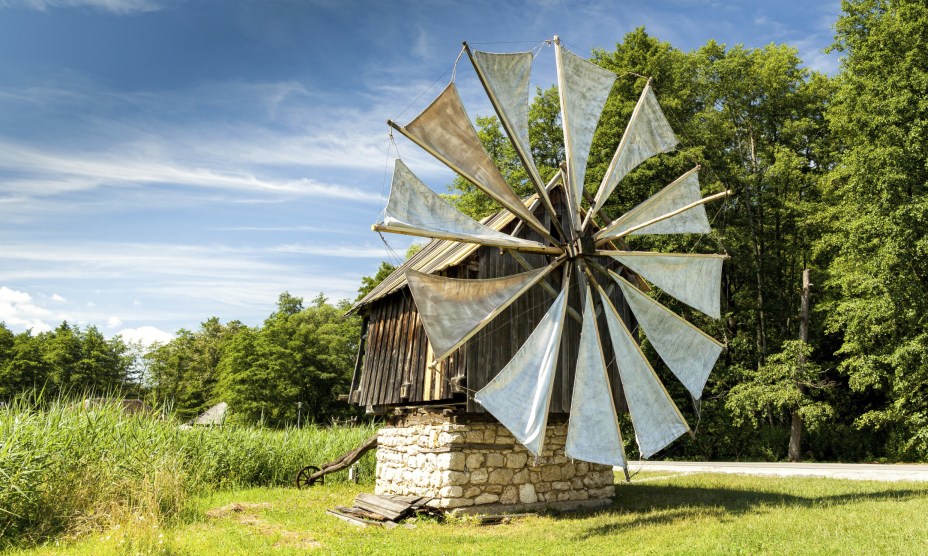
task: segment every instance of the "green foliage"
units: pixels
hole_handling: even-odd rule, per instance
[[[29,331],[14,335],[4,324],[0,323],[0,401],[10,401],[22,392],[31,389],[44,388],[49,395],[77,392],[85,393],[91,396],[110,391],[119,390],[131,393],[139,390],[135,374],[136,356],[132,349],[118,336],[107,340],[94,325],[82,329],[64,322],[53,331],[34,335]]]
[[[371,427],[328,429],[315,427],[289,428],[278,431],[240,426],[182,429],[176,420],[149,413],[127,414],[117,402],[86,408],[83,404],[60,400],[50,402],[23,397],[0,410],[0,546],[38,543],[64,533],[76,534],[120,525],[134,528],[174,523],[189,507],[190,497],[224,489],[254,486],[291,486],[299,468],[332,460],[363,443],[375,430]],[[360,475],[370,481],[375,473],[372,453],[360,461]],[[326,478],[326,482],[344,482],[346,471]]]
[[[359,318],[343,316],[350,306],[345,301],[333,307],[320,293],[309,307],[304,307],[302,299],[285,292],[280,295],[277,308],[260,327],[247,327],[236,321],[224,325],[214,318],[205,321],[197,332],[181,330],[174,340],[149,352],[146,356],[151,397],[156,403],[172,406],[180,419],[190,419],[221,400],[227,402],[231,410],[230,420],[251,424],[258,423],[278,427],[296,423],[323,422],[355,414],[354,409],[336,400],[339,394],[347,394],[359,341]]]
[[[395,266],[389,262],[383,261],[374,276],[366,276],[361,279],[361,285],[358,290],[358,295],[355,301],[359,301],[371,291],[395,270]],[[410,248],[411,251],[417,244],[413,244]],[[407,254],[407,258],[412,255]]]
[[[424,246],[425,248],[426,243],[414,243],[409,246],[406,252],[405,257],[407,260],[411,258],[417,254]]]
[[[828,262],[828,303],[824,307],[829,332],[839,337],[840,370],[845,374],[850,389],[864,397],[866,410],[856,420],[858,426],[890,432],[890,447],[895,457],[928,458],[928,215],[928,70],[928,4],[912,0],[856,0],[843,2],[844,15],[837,21],[835,47],[844,54],[827,123],[839,148],[836,162],[824,185],[830,201],[823,212],[824,220],[830,224],[818,245],[818,257]]]
[[[799,412],[805,424],[814,430],[834,418],[834,410],[827,401],[819,401],[820,392],[832,388],[834,384],[827,381],[821,368],[815,363],[808,361],[811,355],[811,346],[799,340],[790,340],[783,343],[781,351],[769,357],[766,363],[755,372],[745,372],[743,380],[730,390],[725,406],[733,414],[736,426],[748,421],[755,427],[762,426],[762,422],[788,418],[795,410]]]

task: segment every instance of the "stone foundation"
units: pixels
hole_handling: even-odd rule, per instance
[[[563,454],[568,427],[566,423],[548,424],[544,451],[537,460],[503,427],[495,422],[453,422],[439,415],[427,414],[407,416],[378,432],[376,493],[433,497],[430,506],[447,509],[491,505],[497,510],[502,507],[574,507],[607,504],[614,493],[613,471],[609,466],[571,460]]]

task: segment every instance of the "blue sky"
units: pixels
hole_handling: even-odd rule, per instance
[[[371,274],[392,254],[369,226],[379,219],[389,184],[386,168],[393,163],[385,120],[409,121],[447,82],[462,40],[487,51],[524,51],[557,34],[579,55],[595,47],[610,48],[636,25],[686,51],[711,40],[754,47],[776,42],[794,44],[808,67],[831,73],[837,70],[838,54],[825,55],[841,1],[547,0],[536,2],[419,0],[386,2],[321,0],[0,0],[0,320],[13,330],[45,331],[64,320],[147,341],[167,338],[180,327],[194,329],[210,315],[257,325],[273,310],[278,294],[285,290],[309,300],[321,292],[332,300],[354,297],[362,276]],[[405,162],[435,190],[444,191],[451,175],[409,145],[396,141]],[[466,58],[458,66],[457,79],[471,116],[491,113]],[[543,49],[532,80],[545,88],[554,82],[552,52]],[[386,237],[393,251],[404,253],[410,238]]]

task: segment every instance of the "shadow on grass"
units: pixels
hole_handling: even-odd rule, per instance
[[[853,492],[804,496],[771,491],[730,488],[713,488],[693,486],[655,485],[623,485],[618,487],[619,493],[610,507],[590,512],[566,513],[555,517],[560,520],[586,519],[591,516],[614,517],[616,521],[590,528],[578,535],[580,540],[599,536],[610,535],[631,529],[651,525],[668,525],[685,520],[703,519],[709,516],[720,520],[733,519],[740,515],[759,512],[771,507],[803,508],[822,507],[834,507],[854,503],[890,500],[902,501],[914,498],[928,499],[928,490],[912,489],[888,489],[872,492]]]

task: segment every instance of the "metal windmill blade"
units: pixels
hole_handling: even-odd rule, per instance
[[[497,247],[514,252],[547,256],[546,266],[502,278],[461,280],[408,271],[405,276],[437,361],[449,356],[530,289],[540,284],[553,293],[554,301],[525,343],[474,399],[499,420],[533,455],[541,454],[562,336],[569,314],[582,323],[576,361],[566,453],[577,459],[625,467],[625,454],[602,347],[611,345],[641,455],[648,458],[690,429],[638,345],[637,340],[591,269],[617,287],[659,356],[696,400],[724,346],[642,291],[645,279],[671,296],[712,317],[718,318],[722,256],[616,250],[613,243],[628,235],[703,233],[711,231],[703,204],[728,193],[701,198],[697,166],[624,215],[600,228],[592,220],[626,175],[643,161],[673,149],[677,142],[648,80],[591,206],[584,207],[584,182],[591,141],[616,75],[565,50],[556,36],[554,42],[567,168],[545,185],[533,160],[528,139],[529,79],[533,57],[530,52],[501,54],[465,50],[536,192],[531,200],[519,199],[484,149],[452,82],[424,111],[406,125],[388,124],[498,202],[541,239],[535,241],[496,231],[461,213],[434,193],[397,159],[384,219],[374,230]],[[549,193],[557,181],[565,190],[567,226],[562,225]],[[582,317],[567,306],[572,283],[580,286]],[[546,280],[559,267],[562,275],[560,293],[553,290]],[[600,335],[596,312],[605,320],[608,335]],[[537,218],[532,203],[542,206],[547,218]]]

